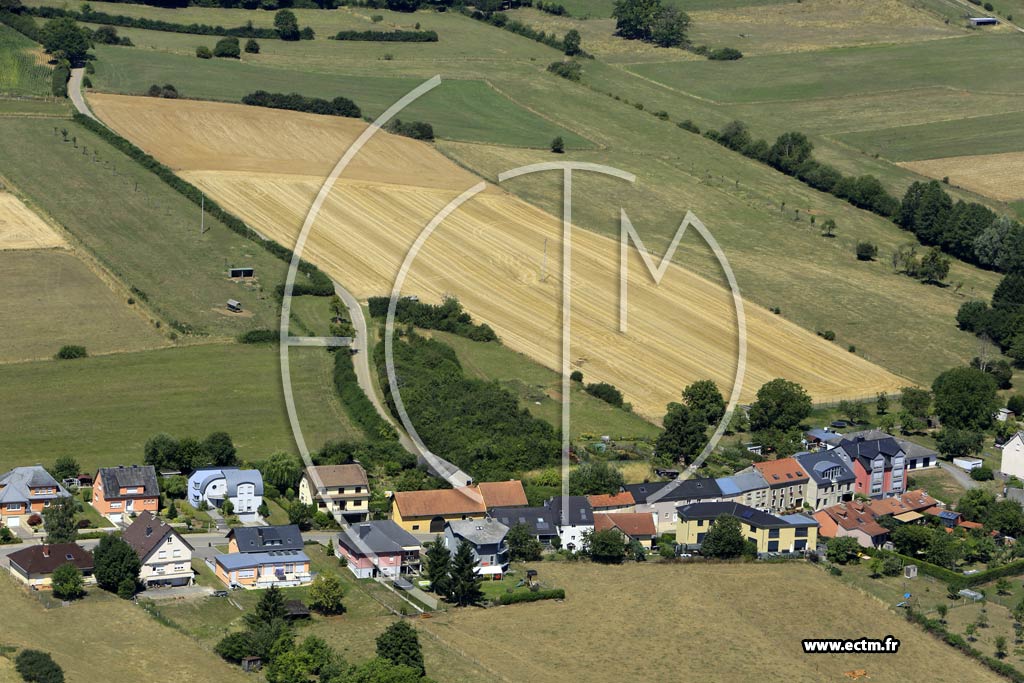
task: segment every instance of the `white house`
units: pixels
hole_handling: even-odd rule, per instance
[[[263,482],[261,474],[258,470],[241,470],[237,468],[207,468],[197,470],[190,476],[188,484],[188,501],[195,508],[200,508],[204,502],[210,507],[223,508],[225,501],[231,501],[234,514],[244,521],[255,521],[259,519],[258,509],[263,501]]]
[[[172,586],[191,585],[194,575],[191,563],[193,547],[167,523],[144,510],[124,532],[122,537],[137,553],[141,562],[139,578],[143,585],[165,585]]]
[[[1005,443],[1002,448],[1002,457],[1000,471],[1009,476],[1014,476],[1024,479],[1024,432],[1018,432]]]
[[[574,552],[582,548],[584,534],[594,531],[594,521],[593,510],[587,496],[567,496],[567,513],[563,518],[562,509],[563,496],[555,496],[544,504],[555,513],[557,529],[561,547]]]

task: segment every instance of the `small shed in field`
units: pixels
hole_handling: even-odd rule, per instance
[[[970,17],[969,20],[970,24],[975,27],[979,26],[996,25],[1000,22],[994,17]]]
[[[234,312],[242,312],[242,304],[238,301],[233,299],[229,299],[226,306],[229,311]]]

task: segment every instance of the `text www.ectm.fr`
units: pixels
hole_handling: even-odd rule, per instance
[[[881,639],[862,638],[854,639],[803,639],[802,644],[805,653],[897,653],[901,642],[891,635]]]

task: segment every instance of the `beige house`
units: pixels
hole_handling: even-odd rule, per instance
[[[84,584],[95,584],[93,573],[94,565],[92,553],[75,543],[34,545],[14,552],[8,556],[8,565],[13,576],[25,584],[36,589],[50,589],[52,585],[52,574],[58,567],[68,563],[75,565],[82,573]],[[10,621],[15,622],[17,618],[12,613]]]
[[[349,464],[325,466],[314,466],[307,469],[300,482],[298,496],[303,504],[316,506],[317,510],[332,515],[337,522],[362,522],[368,519],[370,492],[366,473],[360,464]]]
[[[137,553],[141,562],[139,579],[144,586],[165,585],[172,586],[191,585],[195,575],[191,563],[193,547],[167,523],[147,511],[140,514],[124,532],[122,537]]]

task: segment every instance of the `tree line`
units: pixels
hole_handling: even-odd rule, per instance
[[[392,31],[378,31],[368,30],[364,31],[342,30],[329,39],[344,41],[402,42],[438,42],[438,34],[433,30],[423,31],[396,30]]]
[[[473,340],[482,342],[497,341],[498,337],[490,326],[483,324],[474,324],[469,313],[465,312],[460,302],[454,297],[446,297],[441,305],[426,304],[409,298],[400,298],[396,304],[395,321],[402,323],[409,324],[422,329],[429,329],[447,332]],[[381,319],[386,317],[390,302],[390,297],[371,297],[367,300],[370,317]]]
[[[993,342],[1019,366],[1024,366],[1024,271],[1008,273],[996,288],[989,303],[978,300],[966,302],[958,310],[957,321],[960,328],[974,333]]]
[[[405,409],[425,444],[479,480],[503,480],[524,471],[555,464],[559,459],[560,445],[558,434],[550,424],[533,416],[518,404],[517,397],[496,383],[466,377],[453,349],[440,341],[423,337],[410,328],[393,345],[395,369]],[[384,348],[382,343],[375,346],[374,357],[380,377],[387,377]],[[389,382],[384,389],[389,408],[398,416]]]
[[[331,100],[313,97],[307,97],[297,93],[272,93],[261,90],[243,96],[241,102],[246,105],[345,117],[358,118],[362,115],[360,108],[351,100],[340,95]]]

